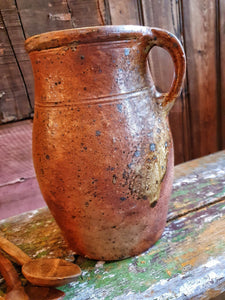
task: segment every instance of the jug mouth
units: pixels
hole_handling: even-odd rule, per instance
[[[25,42],[25,48],[28,53],[34,51],[38,51],[61,47],[66,46],[73,44],[84,44],[100,42],[106,42],[122,40],[126,40],[139,39],[145,35],[149,35],[151,31],[149,27],[138,25],[109,25],[105,26],[98,26],[77,28],[55,31],[48,32],[35,35],[29,38]]]

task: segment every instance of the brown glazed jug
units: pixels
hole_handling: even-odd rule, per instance
[[[174,163],[173,144],[168,121],[168,113],[181,89],[185,70],[185,56],[181,45],[177,38],[167,31],[156,28],[126,25],[127,26],[104,26],[65,30],[40,34],[29,38],[25,45],[31,59],[35,82],[35,110],[33,128],[33,159],[37,177],[42,194],[50,210],[70,247],[78,254],[95,260],[116,260],[137,255],[146,250],[159,239],[165,227],[168,207],[168,200],[171,193]],[[169,92],[164,94],[157,92],[148,70],[148,53],[155,45],[167,50],[173,59],[175,72]]]

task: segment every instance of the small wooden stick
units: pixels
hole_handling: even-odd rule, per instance
[[[1,236],[0,237],[0,248],[5,252],[11,256],[19,265],[23,265],[28,262],[31,261],[31,258],[26,254],[18,247],[6,239]]]

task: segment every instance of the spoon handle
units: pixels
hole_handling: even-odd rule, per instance
[[[19,265],[22,265],[32,260],[31,259],[27,254],[26,254],[19,248],[15,245],[6,239],[1,236],[0,237],[0,248],[5,252],[11,256]]]
[[[3,256],[1,252],[0,253],[0,272],[4,278],[7,286],[7,293],[5,299],[8,300],[16,300],[14,299],[21,300],[29,300],[28,296],[25,292],[23,286],[22,288],[21,282],[17,273],[11,262],[5,257]]]
[[[7,258],[3,256],[1,252],[0,253],[0,272],[4,278],[7,286],[7,290],[9,291],[13,289],[16,286],[20,286],[21,284],[17,273],[12,264]]]

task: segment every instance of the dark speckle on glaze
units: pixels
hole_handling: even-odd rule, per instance
[[[125,201],[126,199],[126,197],[120,197],[121,202],[122,201]]]
[[[157,205],[157,201],[154,201],[153,204],[152,202],[150,206],[153,208]]]

